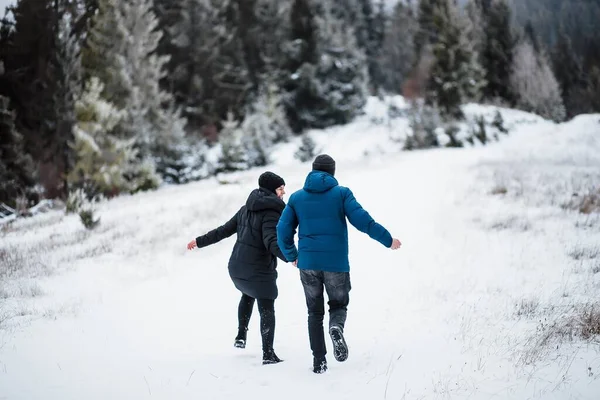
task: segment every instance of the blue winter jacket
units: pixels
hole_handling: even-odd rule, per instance
[[[297,191],[291,195],[277,225],[277,235],[278,245],[284,255],[290,263],[297,259],[299,269],[306,269],[336,272],[349,272],[348,245],[348,232],[346,217],[354,227],[389,248],[392,244],[392,238],[389,232],[372,218],[367,211],[362,208],[349,188],[340,186],[335,178],[328,173],[320,171],[313,171],[308,174],[303,189]],[[299,240],[297,249],[294,242],[297,227],[299,227],[298,236]]]

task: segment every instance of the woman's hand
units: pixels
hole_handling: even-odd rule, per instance
[[[188,250],[192,250],[196,248],[197,246],[196,240],[195,239],[191,241],[187,244],[187,246]]]

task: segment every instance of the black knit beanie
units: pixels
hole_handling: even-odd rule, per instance
[[[285,181],[279,176],[273,172],[267,171],[260,175],[258,182],[259,187],[267,190],[273,193],[276,193],[276,189],[283,185],[285,185]]]
[[[335,175],[335,160],[327,154],[322,154],[317,156],[313,162],[312,166],[313,170],[316,170],[326,172],[332,175]]]

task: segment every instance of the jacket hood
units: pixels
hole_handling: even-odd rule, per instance
[[[259,188],[252,191],[247,199],[246,206],[249,211],[255,212],[260,211],[267,210],[271,209],[281,213],[285,207],[284,201],[279,198],[273,193],[265,189]]]
[[[325,192],[329,190],[338,185],[338,181],[331,174],[321,171],[315,170],[309,173],[305,181],[304,188],[307,192],[318,193]]]

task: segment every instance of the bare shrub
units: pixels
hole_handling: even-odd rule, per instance
[[[523,299],[517,303],[516,302],[515,308],[515,312],[516,316],[521,317],[532,318],[536,313],[538,309],[540,304],[539,299],[535,298],[530,298],[526,299]]]
[[[514,230],[524,232],[531,230],[531,223],[524,219],[517,216],[508,216],[508,217],[497,220],[490,224],[489,228],[493,230]]]
[[[600,305],[597,304],[595,305],[586,306],[584,309],[583,308],[577,316],[576,326],[579,332],[578,333],[580,337],[586,340],[595,340],[600,341]]]
[[[573,306],[569,312],[564,314],[550,322],[546,319],[541,320],[534,335],[530,338],[527,344],[527,348],[521,358],[521,363],[530,364],[541,359],[555,346],[563,342],[580,340],[597,343],[600,343],[600,303],[592,303]]]
[[[508,193],[508,189],[504,186],[499,185],[492,188],[492,189],[490,193],[493,195],[503,195]]]
[[[600,247],[586,247],[578,246],[571,249],[568,254],[572,259],[577,260],[592,260],[598,258],[600,255]]]
[[[565,207],[572,209],[577,210],[581,213],[586,214],[590,214],[596,212],[600,212],[600,187],[596,190],[592,190],[587,193],[582,195],[574,194],[572,200]]]
[[[50,270],[50,266],[44,260],[44,255],[47,253],[42,249],[18,247],[13,246],[0,248],[0,280],[10,278],[26,277],[47,276]]]

